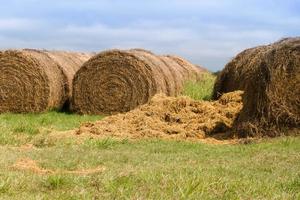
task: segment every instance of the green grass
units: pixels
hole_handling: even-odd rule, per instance
[[[119,141],[111,139],[87,139],[80,144],[57,143],[53,146],[22,151],[6,146],[0,146],[0,199],[300,199],[300,138],[285,137],[246,145],[211,145],[198,143],[154,140],[129,141],[127,140]],[[106,167],[105,171],[89,175],[55,174],[39,174],[28,171],[18,171],[10,168],[19,158],[29,158],[38,162],[41,167],[52,170],[64,170],[91,169],[101,166]]]
[[[27,143],[32,140],[35,136],[55,131],[64,131],[73,129],[79,127],[80,123],[88,121],[94,121],[98,120],[102,118],[101,116],[95,116],[79,115],[63,113],[53,111],[40,114],[0,114],[0,144],[4,145],[5,144],[17,145]]]
[[[39,114],[0,114],[0,199],[32,200],[39,199],[61,199],[65,200],[80,199],[201,199],[300,199],[300,137],[285,137],[274,139],[267,139],[258,143],[231,145],[212,145],[199,143],[155,140],[147,140],[131,141],[126,139],[122,140],[116,140],[112,138],[100,139],[95,139],[87,137],[53,137],[51,133],[70,130],[78,127],[81,122],[100,120],[102,116],[83,116],[54,112]],[[214,77],[208,77],[205,81],[195,84],[191,82],[186,84],[184,94],[196,99],[210,99]],[[17,161],[25,158],[36,161],[41,168],[57,172],[53,174],[39,174],[31,171],[17,170],[12,167]],[[103,166],[104,171],[91,174],[66,174],[66,170],[90,170]],[[28,143],[33,144],[34,148],[25,149],[20,147]]]
[[[184,85],[182,95],[188,96],[196,100],[210,100],[213,92],[213,86],[216,78],[214,75],[207,73],[208,74],[204,74],[203,79],[199,81],[195,82],[196,81],[187,81]]]

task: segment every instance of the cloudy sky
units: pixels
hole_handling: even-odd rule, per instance
[[[15,48],[39,48],[84,51],[100,51],[112,48],[145,48],[160,54],[176,54],[184,57],[196,64],[202,65],[213,71],[221,69],[236,54],[243,49],[272,42],[284,37],[300,35],[300,0],[173,0],[9,0],[0,3],[0,49]]]

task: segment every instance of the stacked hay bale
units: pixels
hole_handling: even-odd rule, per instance
[[[241,53],[229,63],[218,77],[214,89],[214,98],[218,98],[221,94],[237,90],[244,90],[243,102],[244,106],[234,126],[237,134],[241,137],[254,136],[277,136],[282,134],[283,130],[296,128],[300,128],[300,37],[295,38],[287,38],[273,44],[249,49]]]
[[[23,113],[34,112],[42,112],[51,109],[60,109],[70,97],[71,92],[72,80],[75,73],[85,61],[89,59],[91,55],[87,54],[51,51],[25,49],[23,50],[11,50],[0,52],[0,113],[7,112]]]
[[[139,49],[134,49],[129,51],[113,50],[103,52],[95,56],[85,63],[77,73],[74,78],[73,87],[72,109],[78,113],[87,114],[111,114],[128,111],[133,109],[140,105],[147,103],[156,93],[164,93],[169,96],[175,96],[180,93],[185,81],[189,79],[200,79],[204,71],[198,68],[181,58],[169,56],[158,56],[148,51]]]

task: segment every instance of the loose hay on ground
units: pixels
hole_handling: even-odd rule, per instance
[[[86,123],[81,126],[77,133],[80,134],[94,134],[106,137],[128,138],[132,139],[145,138],[181,139],[188,139],[193,140],[200,139],[217,134],[224,133],[229,130],[242,107],[242,92],[239,91],[223,95],[218,101],[211,102],[194,100],[188,97],[168,97],[163,94],[156,94],[149,103],[127,113],[111,116],[95,123]]]
[[[184,81],[188,79],[200,79],[204,71],[183,60],[183,59],[167,56],[157,56],[148,51],[139,49],[129,50],[130,51],[112,50],[103,52],[95,56],[85,63],[75,76],[73,85],[73,89],[72,109],[78,113],[87,114],[111,114],[130,111],[138,106],[147,103],[156,93],[163,93],[169,96],[175,96],[179,94],[182,88]]]
[[[246,50],[241,53],[229,63],[218,77],[214,90],[214,98],[218,98],[220,94],[237,90],[244,90],[243,108],[240,115],[236,121],[234,126],[235,132],[239,137],[256,136],[279,136],[287,129],[300,128],[300,37],[296,38],[287,38],[273,44],[254,48]]]

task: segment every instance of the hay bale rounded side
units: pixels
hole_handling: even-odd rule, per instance
[[[63,72],[66,77],[68,82],[67,86],[68,90],[68,97],[69,95],[68,102],[70,98],[71,100],[72,90],[72,84],[75,73],[79,70],[81,66],[93,56],[96,54],[90,53],[75,52],[57,51],[51,51],[43,50],[42,52],[48,55],[53,61],[57,63]]]
[[[176,91],[174,89],[174,81],[172,76],[169,72],[169,70],[165,67],[154,67],[157,66],[164,66],[165,64],[153,53],[147,50],[141,49],[133,49],[128,51],[133,54],[134,54],[134,56],[142,61],[150,67],[151,75],[156,84],[157,87],[155,93],[163,93],[167,92],[170,95],[174,95]]]
[[[250,49],[245,51],[240,54],[228,64],[219,76],[215,85],[214,92],[214,97],[217,98],[220,94],[236,90],[244,90],[243,102],[244,106],[235,124],[235,131],[240,137],[257,136],[276,136],[281,135],[283,130],[296,128],[300,128],[300,38],[290,38],[279,41],[273,44]]]
[[[82,114],[111,114],[130,111],[138,106],[147,103],[155,93],[164,93],[171,96],[179,94],[184,78],[183,73],[184,69],[177,63],[168,57],[162,56],[157,56],[151,52],[139,49],[133,49],[128,51],[112,50],[103,52],[95,56],[85,63],[80,70],[76,73],[73,84],[72,110]]]
[[[182,66],[180,65],[176,62],[168,57],[164,56],[158,56],[162,62],[163,62],[166,69],[170,69],[169,70],[171,73],[172,81],[174,84],[173,89],[174,87],[174,94],[170,95],[172,96],[176,96],[179,95],[182,89],[184,82],[184,74]]]
[[[173,60],[179,64],[179,65],[183,67],[184,71],[184,73],[185,79],[189,79],[196,80],[201,79],[202,75],[209,72],[208,71],[208,70],[203,67],[199,66],[197,66],[188,61],[181,57],[174,55],[167,55],[167,57],[171,58]]]

